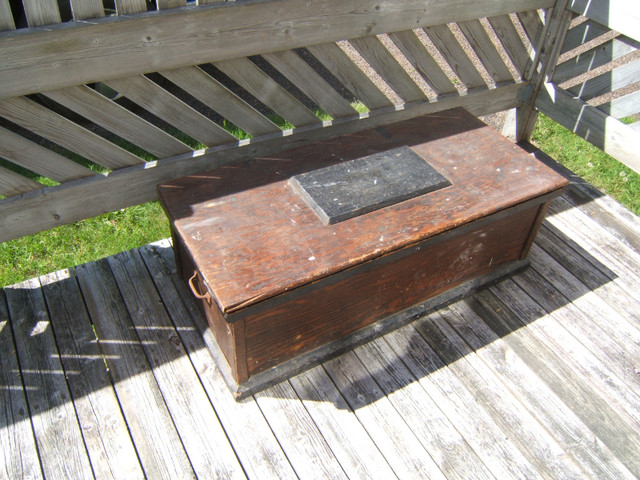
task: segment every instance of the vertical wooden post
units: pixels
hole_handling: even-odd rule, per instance
[[[551,78],[555,64],[560,53],[562,45],[570,24],[571,14],[567,8],[568,0],[557,0],[553,8],[547,10],[545,26],[540,39],[535,47],[539,51],[535,52],[534,63],[527,71],[530,78],[524,79],[530,81],[530,91],[524,104],[514,110],[510,111],[502,132],[506,136],[518,142],[527,140],[534,129],[538,114],[534,106],[535,100],[542,85]]]

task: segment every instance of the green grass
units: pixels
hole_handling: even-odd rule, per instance
[[[158,202],[151,202],[61,227],[48,231],[0,244],[0,286],[8,285],[63,268],[71,267],[168,237],[170,233],[168,222]],[[640,216],[640,176],[546,117],[541,116],[532,137],[532,142],[555,159],[619,201]],[[273,119],[287,129],[287,123],[280,119]],[[243,132],[239,129],[233,132],[242,138]],[[353,105],[360,111],[367,111],[359,106]],[[330,119],[328,115],[320,113],[323,118]]]
[[[531,138],[531,142],[553,158],[607,194],[614,198],[637,215],[640,215],[640,175],[547,117],[541,114]],[[628,124],[631,119],[627,119]]]

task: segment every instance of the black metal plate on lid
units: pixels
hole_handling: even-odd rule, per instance
[[[449,186],[450,182],[410,148],[404,146],[295,176],[290,179],[289,183],[315,212],[325,225],[333,224]]]

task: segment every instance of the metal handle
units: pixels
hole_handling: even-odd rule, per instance
[[[194,296],[199,299],[203,299],[206,300],[209,305],[211,305],[211,297],[209,293],[209,292],[202,294],[198,292],[196,287],[193,282],[196,277],[198,276],[198,272],[196,271],[195,270],[193,276],[189,279],[188,284]]]

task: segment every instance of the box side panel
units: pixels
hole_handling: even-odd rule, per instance
[[[209,300],[194,298],[200,310],[205,317],[210,328],[228,364],[231,374],[238,384],[246,381],[248,377],[245,351],[244,332],[244,322],[228,323],[214,300]],[[193,261],[186,251],[182,243],[176,234],[173,234],[173,242],[179,274],[187,284],[196,270]],[[198,274],[193,281],[199,292],[206,292],[207,288],[202,281],[202,277]]]
[[[314,284],[293,291],[256,307],[256,313],[245,318],[245,328],[248,375],[254,374],[362,328],[376,321],[434,296],[466,281],[489,272],[504,263],[520,259],[541,208],[538,204],[524,210],[519,209],[514,213],[504,212],[491,222],[479,222],[455,233],[421,243],[340,273]]]

